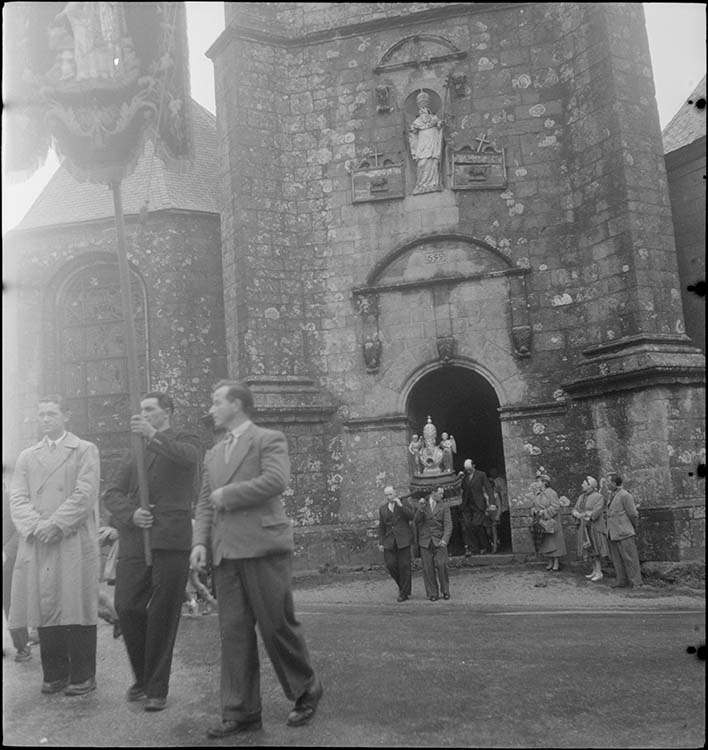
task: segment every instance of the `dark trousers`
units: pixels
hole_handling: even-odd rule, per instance
[[[385,565],[389,573],[396,583],[399,589],[399,594],[405,596],[410,596],[411,592],[411,547],[398,548],[395,541],[393,549],[384,549],[384,559]]]
[[[621,585],[626,585],[630,583],[633,585],[642,585],[642,580],[640,566],[636,544],[635,537],[633,536],[620,540],[609,540],[609,546],[610,556],[615,570],[617,583]]]
[[[54,682],[67,679],[71,685],[81,683],[95,676],[97,632],[96,626],[69,625],[62,626],[38,627],[38,633],[44,682]]]
[[[6,617],[8,617],[10,608],[12,579],[13,571],[16,557],[8,557],[3,566],[3,607]],[[20,628],[13,628],[9,630],[13,645],[18,652],[25,650],[29,641],[28,630],[25,626]]]
[[[131,558],[118,561],[114,601],[129,658],[137,684],[143,687],[148,697],[166,697],[168,693],[172,659],[189,567],[189,551],[153,550],[153,566],[147,567],[143,559]]]
[[[430,597],[435,596],[449,594],[449,579],[447,566],[448,558],[447,546],[437,546],[431,541],[428,547],[421,547],[421,559],[424,583],[426,591],[426,596]]]
[[[463,510],[462,518],[463,522],[463,533],[465,546],[471,548],[472,552],[477,553],[488,550],[489,546],[489,537],[485,526],[481,524],[473,524],[472,519],[472,512]]]
[[[218,603],[221,640],[221,706],[223,720],[247,721],[261,717],[260,670],[256,629],[257,623],[263,644],[286,696],[291,700],[296,700],[312,685],[314,675],[301,627],[295,616],[291,587],[291,554],[287,553],[257,558],[225,559],[213,570]]]

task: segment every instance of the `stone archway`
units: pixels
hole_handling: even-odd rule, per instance
[[[419,434],[429,415],[438,430],[438,440],[443,431],[453,435],[457,445],[457,453],[454,458],[454,470],[461,471],[466,458],[474,459],[477,467],[487,473],[494,468],[498,474],[505,474],[505,464],[501,424],[499,414],[499,399],[492,385],[485,377],[471,369],[456,365],[445,365],[425,374],[414,384],[408,395],[406,410],[410,434]],[[453,512],[454,530],[450,545],[450,554],[462,554],[464,547],[461,536],[458,514]],[[508,513],[501,530],[502,551],[511,551],[511,544]]]

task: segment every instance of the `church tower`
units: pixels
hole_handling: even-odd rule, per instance
[[[226,30],[208,52],[215,65],[226,336],[229,370],[253,386],[261,421],[287,432],[294,470],[288,509],[297,526],[301,567],[322,558],[343,563],[372,558],[372,522],[387,483],[404,492],[410,477],[407,447],[428,417],[456,440],[455,470],[469,457],[481,468],[505,473],[510,493],[512,550],[531,553],[528,501],[534,474],[542,464],[560,495],[576,498],[583,478],[619,471],[641,505],[641,559],[686,559],[704,555],[704,488],[696,467],[704,461],[704,357],[685,334],[670,206],[643,14],[640,3],[226,3]],[[569,546],[576,531],[564,514]]]

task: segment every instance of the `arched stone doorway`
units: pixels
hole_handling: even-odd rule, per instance
[[[454,436],[458,449],[453,461],[455,471],[462,471],[465,458],[472,458],[478,468],[489,474],[490,470],[496,470],[497,474],[506,476],[501,425],[498,409],[500,404],[495,390],[486,378],[471,369],[456,365],[445,365],[425,374],[415,383],[409,394],[406,408],[410,434],[420,434],[429,415],[437,428],[439,440],[443,431]],[[463,554],[464,548],[458,512],[453,512],[454,529],[450,545],[450,554]],[[508,513],[500,530],[500,551],[511,552],[511,542]]]

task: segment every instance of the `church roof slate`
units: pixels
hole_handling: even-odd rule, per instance
[[[148,139],[143,154],[139,157],[134,172],[121,183],[124,216],[137,215],[147,199],[150,212],[168,209],[213,213],[218,213],[217,188],[218,183],[216,121],[215,117],[195,101],[191,99],[194,157],[191,161],[166,163],[154,153],[153,144]],[[112,194],[108,187],[98,184],[77,182],[65,166],[60,166],[17,226],[18,231],[111,218],[114,214]]]
[[[704,77],[664,129],[662,134],[664,153],[667,154],[688,145],[701,138],[706,136],[706,111],[705,107],[706,91],[706,77]],[[699,99],[703,99],[703,108],[696,106]]]

